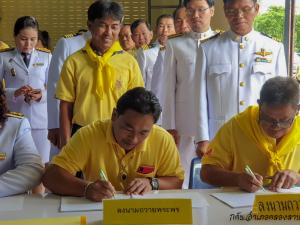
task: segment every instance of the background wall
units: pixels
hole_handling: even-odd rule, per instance
[[[52,46],[55,46],[56,41],[65,34],[77,32],[80,29],[86,29],[87,11],[88,7],[94,0],[12,0],[0,0],[0,15],[1,19],[0,24],[0,39],[11,46],[14,46],[13,33],[13,27],[17,18],[26,15],[30,15],[36,17],[39,22],[41,30],[47,30],[50,34],[52,41]],[[172,13],[176,6],[181,1],[179,0],[115,0],[123,5],[125,13],[125,23],[130,23],[136,19],[140,18],[149,19],[154,27],[156,19],[160,14],[167,13]],[[216,0],[216,12],[212,22],[212,27],[216,29],[226,29],[226,21],[224,17],[222,6],[224,2],[221,0]]]

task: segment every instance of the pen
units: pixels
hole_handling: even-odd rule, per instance
[[[245,168],[245,172],[251,176],[255,179],[256,179],[256,177],[254,173],[252,171],[248,165],[246,165]],[[261,188],[264,192],[266,190],[264,188],[261,184]]]
[[[103,170],[101,169],[100,168],[99,175],[100,180],[105,181],[109,182],[108,181],[108,179],[105,174]],[[114,194],[113,197],[114,199]]]

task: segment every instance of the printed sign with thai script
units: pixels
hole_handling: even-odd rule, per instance
[[[300,195],[298,194],[277,194],[273,195],[256,195],[255,198],[253,208],[253,214],[256,215],[264,215],[269,217],[272,216],[276,220],[277,217],[283,217],[281,216],[289,217],[287,216],[294,217],[299,217],[300,219]]]
[[[129,199],[125,200],[103,200],[103,224],[115,225],[126,224],[130,225],[137,224],[192,224],[192,203],[191,199]]]

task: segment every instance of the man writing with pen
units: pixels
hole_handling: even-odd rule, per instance
[[[58,155],[54,157],[50,165],[46,170],[43,180],[44,185],[54,193],[63,195],[80,196],[84,196],[88,199],[95,201],[101,201],[106,198],[111,198],[116,191],[122,191],[127,194],[143,194],[152,190],[165,189],[180,189],[184,178],[184,172],[180,163],[178,151],[174,141],[171,136],[163,129],[153,124],[158,120],[161,110],[161,108],[157,99],[152,92],[148,91],[141,87],[137,87],[128,91],[118,100],[117,105],[112,114],[111,120],[97,121],[80,129],[71,139]],[[83,180],[74,176],[78,170],[83,171],[84,176]]]
[[[277,77],[270,79],[263,85],[258,102],[259,106],[250,106],[243,112],[235,116],[220,129],[214,139],[210,144],[211,154],[206,156],[202,160],[201,176],[204,181],[213,185],[222,186],[238,186],[242,189],[249,192],[254,192],[261,189],[264,184],[272,191],[276,191],[281,188],[290,188],[300,183],[300,119],[298,115],[299,108],[299,84],[292,78]]]

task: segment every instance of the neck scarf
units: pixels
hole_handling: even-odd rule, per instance
[[[115,52],[123,50],[122,49],[118,41],[114,42],[112,46],[101,56],[97,55],[90,46],[91,40],[87,41],[85,46],[84,49],[91,60],[97,63],[96,78],[96,89],[95,87],[96,93],[100,99],[103,99],[103,95],[109,91],[109,89],[113,90],[116,78],[115,71],[111,63],[108,62],[109,59]]]
[[[261,151],[268,157],[269,161],[269,166],[267,172],[267,176],[272,176],[279,170],[285,169],[282,160],[279,158],[287,154],[295,149],[296,145],[300,144],[300,117],[296,116],[294,121],[290,130],[280,141],[278,145],[274,149],[274,145],[269,141],[271,139],[264,132],[260,126],[258,122],[259,114],[259,106],[250,106],[242,113],[238,115],[234,118],[239,126],[250,140],[252,140]]]

